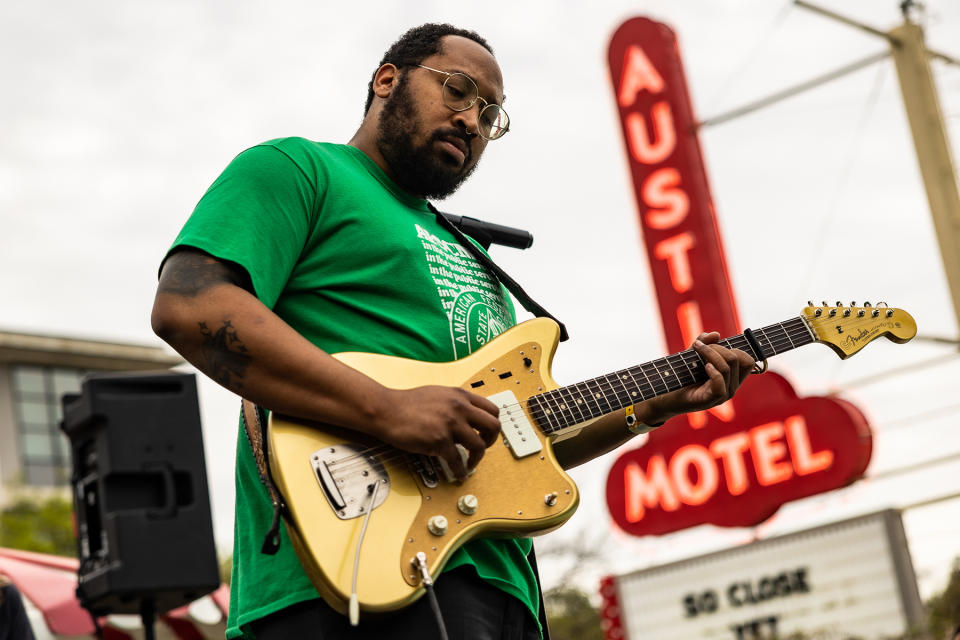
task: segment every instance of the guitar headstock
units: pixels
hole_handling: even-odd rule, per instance
[[[830,347],[843,359],[850,357],[875,339],[884,336],[897,343],[905,343],[917,334],[916,322],[910,314],[900,309],[888,307],[884,302],[873,307],[868,301],[862,306],[856,306],[854,302],[849,306],[844,306],[838,302],[836,306],[816,306],[809,302],[801,314],[813,332],[817,341]]]

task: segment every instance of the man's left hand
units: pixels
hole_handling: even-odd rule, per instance
[[[729,349],[719,345],[720,333],[713,332],[701,334],[692,346],[704,362],[708,380],[700,385],[691,386],[666,394],[655,399],[652,408],[657,415],[657,421],[662,421],[683,413],[708,409],[729,400],[752,371],[755,363],[751,356],[739,349]]]

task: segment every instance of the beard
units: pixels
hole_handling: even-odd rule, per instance
[[[406,83],[402,80],[383,106],[377,126],[377,145],[389,168],[394,181],[407,192],[426,198],[443,199],[454,193],[473,172],[477,165],[469,166],[473,156],[472,146],[466,132],[452,128],[434,131],[423,145],[416,145],[412,139],[421,125]],[[467,153],[462,164],[466,169],[456,167],[452,159],[446,161],[433,147],[438,140],[451,136],[458,137],[466,143]]]

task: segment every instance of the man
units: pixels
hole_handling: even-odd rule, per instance
[[[460,479],[479,463],[500,432],[497,407],[485,398],[461,389],[435,386],[400,391],[387,388],[327,355],[348,350],[383,353],[426,361],[448,361],[464,355],[453,336],[457,296],[466,296],[484,308],[485,327],[493,332],[516,323],[512,307],[501,286],[469,256],[456,258],[475,276],[438,289],[428,268],[460,245],[437,221],[425,199],[447,197],[473,172],[487,144],[509,130],[501,71],[488,44],[475,33],[432,23],[406,32],[386,53],[370,83],[365,118],[347,146],[285,138],[254,147],[239,155],[202,198],[163,264],[152,320],[155,331],[194,365],[227,388],[272,411],[353,429],[406,451],[442,457]],[[387,618],[364,617],[356,630],[318,598],[285,536],[275,556],[260,554],[260,544],[274,514],[245,437],[239,438],[237,457],[237,498],[233,576],[228,636],[341,638],[352,637],[412,638],[435,637],[435,625],[426,598]],[[530,540],[480,540],[469,542],[453,556],[437,582],[438,599],[451,638],[538,638],[538,584],[527,558]],[[652,425],[685,411],[705,409],[729,398],[754,365],[746,353],[720,348],[713,333],[696,343],[710,377],[707,383],[636,405],[635,418]],[[564,466],[574,466],[618,446],[631,436],[621,411],[585,434],[558,444],[555,452]],[[470,453],[465,465],[455,445]]]
[[[0,640],[34,640],[34,636],[20,593],[5,575],[0,572]]]

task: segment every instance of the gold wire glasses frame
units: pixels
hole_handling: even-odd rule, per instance
[[[493,103],[489,103],[483,98],[479,96],[479,90],[474,80],[465,74],[457,72],[447,72],[419,64],[418,67],[445,75],[442,91],[443,102],[449,108],[457,112],[469,110],[477,101],[481,101],[483,105],[480,110],[478,118],[478,131],[481,137],[488,140],[496,140],[509,131],[509,116],[501,106]]]

